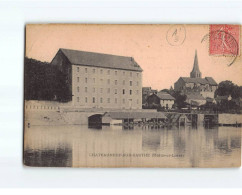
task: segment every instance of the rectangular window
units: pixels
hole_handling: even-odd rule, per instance
[[[100,73],[103,74],[103,70],[101,68]]]
[[[79,72],[79,67],[77,67],[77,72]]]
[[[93,73],[95,73],[95,69],[93,69]]]
[[[79,87],[77,87],[77,92],[79,92]]]
[[[115,98],[115,103],[117,103],[117,98]]]
[[[88,101],[88,98],[86,96],[85,98],[85,103],[89,102]]]
[[[87,92],[87,87],[85,87],[85,92]]]
[[[117,71],[115,71],[115,75],[117,75]]]
[[[103,103],[103,98],[100,98],[100,103]]]
[[[123,89],[123,94],[125,94],[125,89]]]
[[[136,73],[138,78],[139,74],[139,73]]]
[[[132,72],[130,72],[130,77],[132,77]]]
[[[93,88],[93,93],[95,93],[95,88]]]
[[[132,86],[132,81],[130,81],[130,86]]]
[[[115,94],[117,94],[117,89],[115,89]]]
[[[125,72],[123,70],[123,75],[125,75]]]
[[[86,84],[88,80],[86,79],[88,78],[85,78],[85,82]]]
[[[132,90],[130,90],[130,95],[132,95]]]
[[[125,85],[125,80],[123,80],[123,85]]]
[[[77,82],[81,81],[80,80],[79,76],[78,78],[77,76]]]
[[[87,73],[88,72],[86,67],[85,69],[85,73]]]
[[[115,80],[115,85],[117,85],[117,80]]]
[[[79,102],[79,97],[77,97],[77,102]]]
[[[110,75],[110,70],[109,71],[108,69],[107,74]]]
[[[110,93],[110,88],[108,88],[107,91],[107,93]]]
[[[108,97],[107,102],[110,103],[110,98],[109,99]]]
[[[95,97],[93,97],[93,103],[95,103]]]

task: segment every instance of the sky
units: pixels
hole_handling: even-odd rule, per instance
[[[26,30],[26,56],[37,60],[49,62],[53,59],[59,48],[73,49],[77,50],[133,57],[143,70],[143,86],[159,90],[167,88],[174,87],[174,83],[182,76],[189,77],[193,67],[193,63],[196,49],[197,52],[199,67],[203,77],[213,77],[217,83],[226,80],[230,80],[238,85],[242,85],[242,59],[240,54],[231,66],[227,66],[233,61],[234,57],[228,56],[215,56],[209,55],[209,25],[103,25],[53,24],[36,25],[27,25]],[[239,48],[242,45],[240,39]]]

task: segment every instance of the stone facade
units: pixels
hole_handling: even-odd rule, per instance
[[[210,98],[214,98],[214,94],[218,86],[215,80],[211,77],[200,78],[202,74],[199,69],[198,62],[197,52],[196,51],[195,55],[193,67],[191,74],[190,72],[190,77],[180,77],[176,83],[174,85],[174,90],[176,91],[180,91],[182,95],[183,94],[187,95],[188,94],[193,94],[193,93],[202,95],[205,98],[209,97]]]
[[[60,49],[52,61],[52,64],[57,66],[67,73],[66,76],[66,82],[69,83],[72,96],[72,102],[73,106],[85,108],[100,108],[123,109],[142,109],[142,70],[132,57],[128,57],[118,56],[71,50]]]

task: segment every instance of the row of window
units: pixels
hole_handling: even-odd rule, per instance
[[[132,86],[133,86],[133,81],[129,81],[129,85]],[[114,81],[115,85],[118,85],[118,80],[116,80]],[[93,83],[96,83],[96,78],[91,79],[93,80]],[[80,77],[77,77],[77,82],[80,82]],[[88,78],[85,78],[85,83],[88,83]],[[107,79],[107,84],[110,84],[110,79]],[[139,86],[139,82],[137,80],[136,85]],[[125,80],[124,79],[122,83],[123,83],[124,86],[125,84]],[[100,79],[101,84],[103,81],[103,79]]]
[[[114,94],[118,94],[118,89],[114,89]],[[126,94],[126,90],[124,88],[122,91],[122,94]],[[103,88],[101,88],[99,89],[100,93],[103,93]],[[96,88],[92,88],[94,89],[91,91],[95,93],[96,92]],[[80,87],[77,87],[77,92],[80,92]],[[85,92],[88,92],[88,88],[86,86],[85,88]],[[110,88],[107,88],[107,93],[110,93]],[[132,90],[129,90],[129,94],[132,95]],[[139,94],[139,90],[136,90],[136,94],[138,95]]]
[[[107,75],[110,75],[111,74],[111,70],[107,70]],[[92,73],[96,73],[96,69],[94,67],[92,70]],[[130,77],[134,76],[133,75],[133,72],[129,72]],[[121,71],[114,71],[114,74],[117,75],[119,74],[117,73]],[[77,72],[80,72],[80,67],[75,67],[77,68]],[[103,69],[100,69],[100,74],[103,74],[104,70],[103,72]],[[88,68],[85,68],[85,73],[88,73]],[[122,74],[123,74],[125,77],[126,73],[124,70]],[[139,73],[136,73],[137,78],[139,75]]]
[[[92,99],[92,103],[96,103],[96,99],[94,96]],[[104,103],[103,99],[105,99],[101,97],[100,99],[100,103]],[[109,98],[107,98],[107,103],[111,103],[111,99]],[[118,99],[116,97],[114,100],[114,103],[118,103]],[[85,103],[88,103],[88,99],[89,98],[85,97]],[[77,97],[77,102],[80,102],[80,97]],[[125,99],[122,100],[123,104],[127,103],[126,102]],[[138,100],[137,98],[136,103],[139,104],[139,99]]]
[[[30,106],[26,105],[26,109],[29,109],[27,108],[32,109],[30,108],[37,109],[59,109],[59,107],[45,106],[35,106],[35,105],[31,107],[31,104]]]

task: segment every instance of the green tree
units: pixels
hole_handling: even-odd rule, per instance
[[[186,106],[186,102],[185,102],[187,97],[185,96],[187,95],[183,95],[179,92],[173,91],[173,93],[171,94],[175,99],[175,103],[179,109]]]
[[[231,81],[225,80],[227,81],[223,81],[219,83],[218,88],[215,92],[215,97],[218,96],[227,96],[231,95],[232,98],[237,98],[242,97],[241,94],[242,96],[242,88],[236,85]]]

